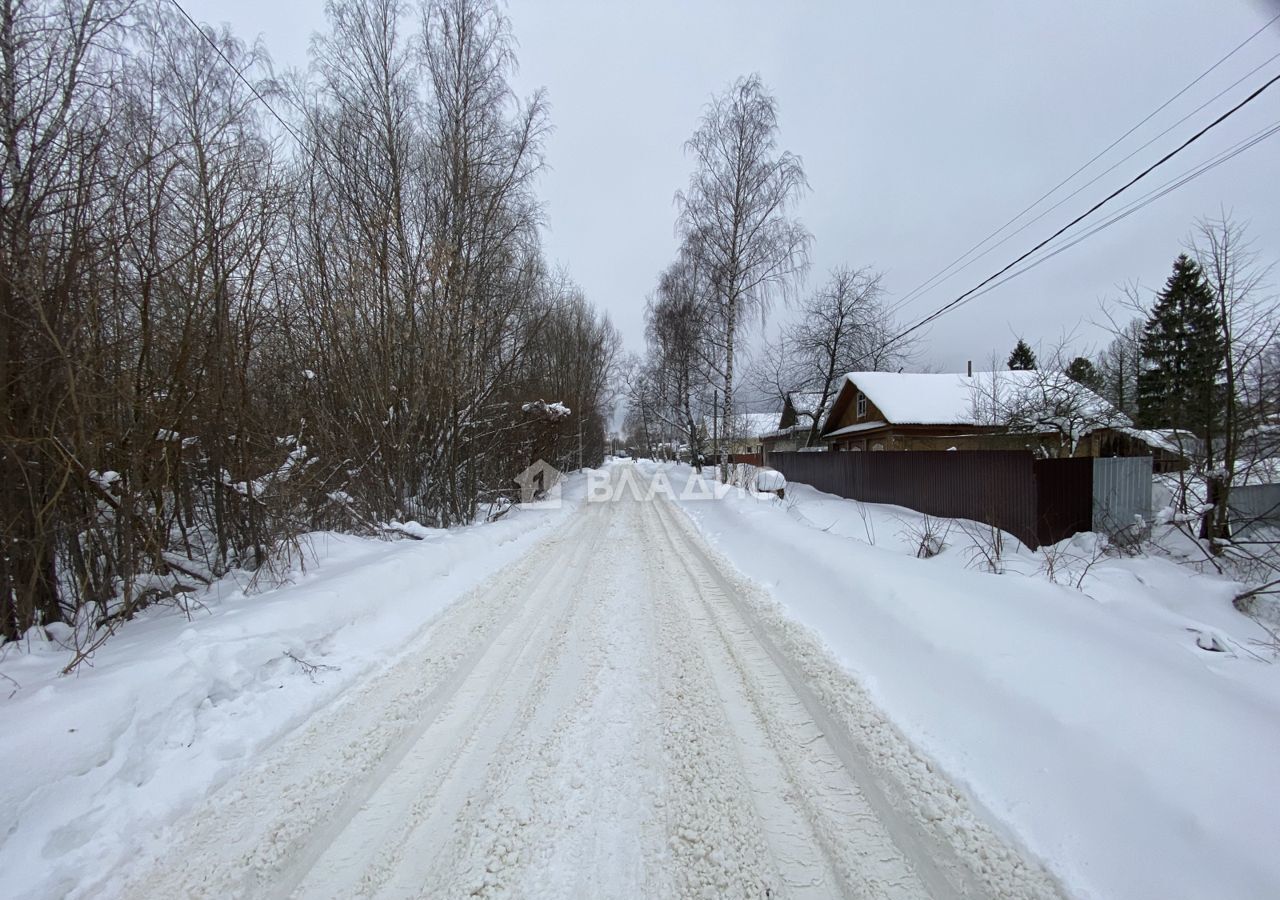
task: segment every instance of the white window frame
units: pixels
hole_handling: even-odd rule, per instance
[[[867,406],[867,398],[860,390],[856,396],[856,415],[859,420],[866,416]]]

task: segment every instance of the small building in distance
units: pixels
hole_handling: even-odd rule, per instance
[[[718,441],[721,447],[731,454],[761,454],[763,445],[762,436],[777,431],[781,418],[781,412],[753,412],[733,414],[726,428],[720,416],[705,416],[701,424],[703,446],[709,456],[714,452],[713,439]]]

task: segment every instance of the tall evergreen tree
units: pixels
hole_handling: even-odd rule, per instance
[[[1077,357],[1065,368],[1065,374],[1074,381],[1096,392],[1101,392],[1103,384],[1103,377],[1094,362],[1086,357]]]
[[[1171,427],[1188,430],[1205,440],[1210,449],[1219,425],[1219,377],[1223,369],[1225,344],[1221,322],[1213,294],[1198,263],[1182,253],[1174,263],[1173,269],[1146,322],[1141,342],[1142,367],[1137,383],[1139,423],[1145,427]]]
[[[1031,347],[1020,337],[1008,359],[1007,363],[1009,370],[1033,370],[1037,368],[1037,360]]]

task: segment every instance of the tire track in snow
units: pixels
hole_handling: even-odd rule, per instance
[[[647,523],[661,549],[664,577],[674,587],[668,593],[698,658],[686,661],[686,670],[700,673],[702,695],[716,697],[754,807],[752,811],[772,861],[772,871],[760,877],[770,896],[915,898],[951,895],[928,890],[827,746],[826,739],[778,673],[758,658],[743,659],[742,633],[724,630],[713,607],[717,599],[712,573],[690,554],[687,542],[669,528],[655,501]],[[699,837],[698,843],[717,843],[721,836]]]
[[[282,896],[305,876],[308,867],[368,797],[391,772],[498,640],[520,629],[540,612],[530,600],[542,582],[565,577],[565,568],[541,564],[560,547],[583,546],[595,523],[589,515],[576,517],[536,545],[519,563],[469,592],[426,629],[400,661],[347,693],[300,731],[278,743],[257,767],[232,780],[212,797],[205,809],[164,834],[164,844],[172,848],[149,870],[133,877],[120,891],[127,897],[175,897]]]
[[[337,819],[338,833],[313,859],[301,859],[302,876],[291,896],[309,899],[358,897],[416,897],[430,872],[450,862],[450,845],[439,836],[450,831],[456,836],[488,790],[489,772],[511,754],[511,744],[546,701],[553,671],[563,662],[566,636],[581,597],[575,583],[599,542],[602,529],[590,523],[585,539],[570,544],[567,558],[545,566],[545,575],[528,593],[524,603],[530,614],[523,622],[504,631],[459,686],[388,776],[351,816]],[[588,510],[587,518],[599,518],[599,511]]]
[[[124,895],[142,897],[866,897],[1056,897],[1052,882],[973,817],[962,796],[915,753],[809,634],[776,613],[765,594],[726,568],[670,503],[632,499],[588,505],[520,560],[452,606],[389,668],[359,685],[210,798],[204,809],[166,836],[173,848],[157,867],[129,884]]]
[[[611,513],[602,549],[582,571],[575,587],[587,600],[563,646],[565,654],[558,676],[570,702],[553,706],[554,720],[546,708],[536,711],[544,726],[520,729],[517,740],[495,758],[495,770],[485,787],[486,803],[455,830],[461,851],[454,870],[428,882],[421,896],[607,897],[670,896],[660,856],[663,836],[652,812],[657,804],[661,762],[656,740],[658,705],[649,673],[653,671],[652,603],[645,591],[633,591],[641,568],[624,539],[634,531],[634,510]]]
[[[880,825],[921,876],[930,896],[991,897],[1039,900],[1062,897],[1061,890],[1044,868],[1007,843],[973,812],[965,798],[893,726],[807,630],[785,618],[766,594],[718,559],[685,516],[661,496],[653,504],[675,554],[697,575],[705,608],[717,623],[722,638],[746,670],[773,671],[763,680],[782,685],[820,733],[847,778],[852,781]]]

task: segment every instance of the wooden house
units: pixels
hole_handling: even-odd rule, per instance
[[[830,449],[847,451],[956,450],[1030,450],[1044,456],[1147,455],[1149,449],[1102,440],[1098,435],[1122,429],[1132,432],[1132,422],[1095,393],[1059,372],[1012,371],[963,374],[848,372],[822,426],[822,439]]]

